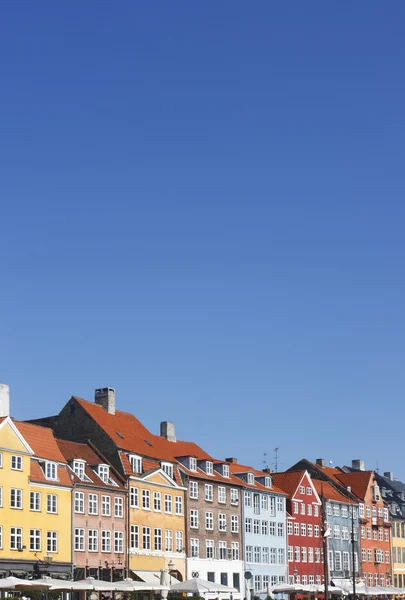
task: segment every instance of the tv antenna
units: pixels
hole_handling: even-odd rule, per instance
[[[274,450],[275,454],[275,460],[274,462],[275,470],[276,474],[278,471],[278,453],[279,449],[277,446]]]
[[[266,469],[268,469],[267,452],[265,452],[263,453],[264,459],[262,462],[263,462],[265,470]]]

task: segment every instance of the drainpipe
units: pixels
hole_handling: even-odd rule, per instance
[[[71,579],[74,580],[74,508],[75,492],[77,485],[76,483],[73,483],[72,491],[71,494],[72,494],[71,501],[71,562],[72,566],[71,567]]]
[[[125,532],[126,542],[126,556],[125,577],[127,578],[129,577],[130,563],[130,480],[128,478],[127,483],[126,512]]]

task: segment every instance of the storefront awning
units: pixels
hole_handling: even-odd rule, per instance
[[[153,585],[160,585],[161,579],[161,571],[133,570],[132,573],[140,580],[148,584]],[[170,575],[170,585],[178,583],[178,579]]]

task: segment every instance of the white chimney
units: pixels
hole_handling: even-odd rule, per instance
[[[160,436],[165,438],[169,441],[174,442],[176,442],[175,430],[175,426],[174,423],[168,421],[164,421],[160,423]]]
[[[6,384],[0,384],[0,418],[2,417],[6,417],[10,415],[10,409],[9,390],[9,386]]]
[[[107,388],[100,388],[95,390],[95,403],[101,405],[104,409],[104,410],[110,414],[115,414],[115,388],[105,387]]]

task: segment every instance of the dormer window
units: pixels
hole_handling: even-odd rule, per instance
[[[108,483],[109,481],[109,466],[105,465],[98,465],[98,475],[100,478],[104,483]]]
[[[77,459],[73,461],[73,470],[76,475],[82,480],[84,479],[85,469],[85,461]]]
[[[140,456],[134,455],[129,455],[129,460],[131,467],[133,473],[140,474],[142,473],[142,459]]]
[[[264,484],[266,488],[271,488],[272,486],[272,482],[270,477],[266,476],[264,479]]]
[[[190,457],[189,460],[189,469],[192,471],[196,471],[197,469],[197,459],[194,457]]]
[[[47,461],[45,464],[45,475],[46,479],[51,480],[57,480],[57,464],[52,462]]]
[[[227,465],[223,465],[223,476],[229,478],[229,466]]]
[[[206,474],[211,475],[213,474],[213,465],[212,461],[206,461]]]
[[[255,477],[253,473],[248,473],[247,476],[247,483],[253,485],[255,482]]]
[[[173,479],[173,464],[165,462],[162,462],[161,465],[162,470],[171,478]]]

